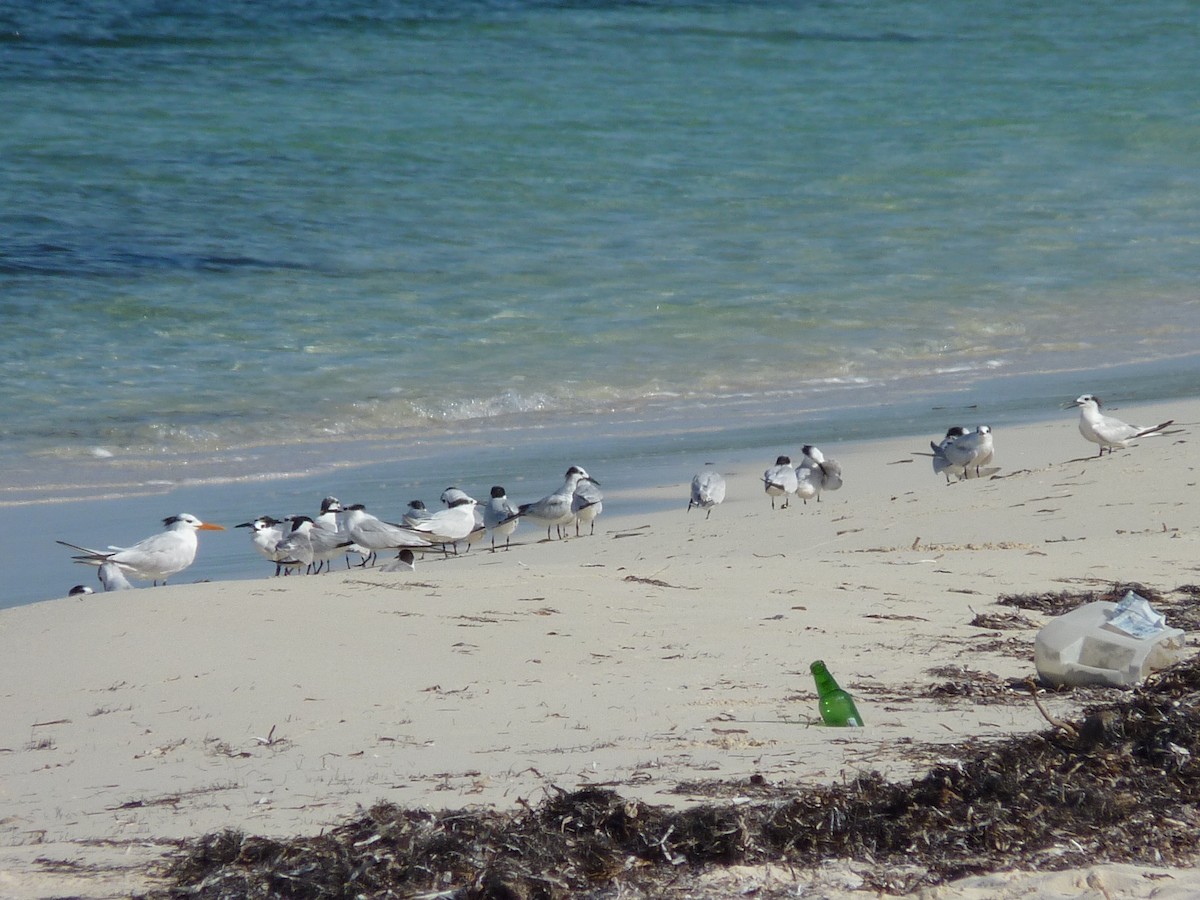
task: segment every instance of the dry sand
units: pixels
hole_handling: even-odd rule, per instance
[[[691,468],[655,490],[679,501],[673,512],[624,519],[619,486],[610,485],[595,536],[547,543],[537,525],[523,524],[510,551],[425,560],[408,574],[357,569],[318,576],[186,585],[47,602],[0,611],[0,897],[124,896],[153,884],[147,870],[178,839],[230,827],[270,836],[315,833],[380,800],[431,808],[537,803],[547,787],[607,786],[655,804],[707,803],[706,784],[760,776],[771,784],[820,785],[872,770],[903,780],[960,745],[1045,728],[1033,703],[926,698],[939,667],[962,667],[1003,682],[1031,675],[1034,628],[998,632],[969,624],[1004,594],[1053,591],[1135,580],[1164,590],[1198,581],[1197,458],[1189,438],[1200,400],[1119,411],[1129,421],[1177,420],[1179,432],[1100,459],[1077,432],[1073,413],[1050,423],[996,429],[998,476],[947,485],[918,452],[935,436],[823,447],[844,466],[846,487],[819,502],[773,511],[758,479],[771,460],[724,466],[729,498],[710,515],[685,511]],[[1200,880],[1191,870],[1104,866],[1092,871],[1042,874],[1002,873],[932,890],[929,897],[1178,897],[1200,894]],[[852,862],[818,872],[734,868],[715,874],[720,891],[793,883],[803,896],[835,896],[856,886]],[[809,662],[821,657],[857,698],[868,727],[849,731],[817,727]],[[1081,701],[1066,693],[1046,700],[1052,714],[1073,717]]]

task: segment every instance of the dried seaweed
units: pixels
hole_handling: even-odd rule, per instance
[[[554,793],[539,805],[503,812],[483,810],[432,812],[408,810],[384,802],[325,835],[276,840],[227,831],[193,841],[169,866],[170,888],[154,895],[161,898],[369,898],[427,896],[535,900],[620,893],[699,896],[687,883],[709,866],[771,862],[807,868],[833,858],[856,861],[869,889],[895,894],[971,874],[1013,868],[1050,870],[1108,862],[1190,864],[1197,855],[1200,780],[1200,661],[1192,660],[1158,674],[1116,702],[1089,707],[1082,723],[980,746],[973,741],[951,749],[959,761],[937,766],[911,783],[890,783],[877,773],[832,786],[767,785],[755,777],[739,803],[709,803],[681,810],[652,806],[603,788]]]

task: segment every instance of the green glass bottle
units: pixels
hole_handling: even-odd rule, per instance
[[[810,669],[813,675],[819,696],[819,711],[824,724],[830,726],[862,727],[863,721],[850,694],[840,688],[822,660],[811,663]]]

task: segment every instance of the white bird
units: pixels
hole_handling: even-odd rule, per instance
[[[79,596],[83,596],[93,594],[94,590],[89,586],[81,584],[76,584],[68,592],[68,597]]]
[[[277,545],[276,552],[279,558],[279,564],[289,570],[303,568],[307,570],[312,566],[314,558],[312,535],[314,523],[310,516],[298,515],[290,518],[292,523],[291,530]]]
[[[393,572],[405,570],[410,571],[415,571],[415,555],[412,550],[405,548],[400,550],[396,559],[384,564],[380,566],[380,571],[385,572]]]
[[[822,492],[839,490],[843,483],[841,466],[836,460],[826,459],[819,449],[811,445],[802,446],[802,452],[805,457],[797,471],[797,477],[809,486],[801,485],[796,492],[806,499],[809,490],[819,503]]]
[[[454,499],[451,505],[446,508],[432,513],[426,518],[411,526],[412,531],[424,537],[430,544],[452,545],[457,554],[457,542],[467,540],[476,528],[475,508],[478,502],[464,494],[464,498]]]
[[[309,532],[309,538],[312,548],[312,573],[319,573],[323,566],[328,572],[331,560],[345,554],[349,550],[348,541],[342,533],[340,525],[340,515],[342,508],[339,500],[335,497],[326,497],[322,502],[319,515],[313,521],[313,526]]]
[[[73,558],[78,562],[99,567],[106,562],[113,562],[124,572],[140,579],[166,583],[167,579],[189,567],[194,561],[198,545],[197,532],[201,530],[224,530],[223,526],[203,522],[191,514],[184,513],[163,519],[165,530],[126,548],[111,546],[104,552],[61,541],[56,542],[82,553]]]
[[[473,511],[475,524],[472,530],[465,539],[467,553],[470,547],[482,539],[486,532],[486,528],[483,517],[483,513],[476,500],[459,488],[452,486],[443,491],[440,499],[448,507],[455,505],[460,500],[470,500],[474,504]]]
[[[346,508],[343,514],[343,524],[348,542],[359,546],[373,553],[382,550],[419,549],[430,547],[429,541],[409,528],[386,522],[366,512],[365,505],[355,504]]]
[[[590,481],[598,485],[583,468],[573,465],[567,470],[563,485],[554,492],[535,502],[519,505],[517,515],[547,523],[547,540],[550,540],[550,529],[557,526],[559,538],[563,536],[562,528],[574,520],[575,514],[572,508],[572,500],[578,484],[583,480]]]
[[[431,514],[422,500],[418,499],[409,502],[408,506],[402,517],[404,524],[408,526],[412,526],[423,520],[428,518]]]
[[[781,508],[787,509],[791,493],[795,493],[798,487],[798,480],[796,470],[788,456],[779,455],[774,465],[765,470],[762,478],[766,492],[771,498],[772,509],[775,509],[775,497],[784,496]]]
[[[105,592],[128,590],[134,589],[133,585],[129,582],[119,565],[110,561],[101,564],[98,568],[97,573],[98,578],[103,586]]]
[[[483,511],[484,526],[491,532],[492,552],[495,552],[495,543],[497,536],[505,539],[505,549],[509,548],[509,538],[519,524],[520,520],[518,509],[511,502],[506,495],[505,489],[498,485],[491,488],[489,501]]]
[[[991,462],[994,452],[994,443],[991,428],[986,425],[978,425],[974,432],[958,436],[944,447],[943,453],[950,466],[963,468],[962,478],[969,478],[973,472],[976,478],[981,475],[981,468]]]
[[[1091,394],[1083,394],[1071,404],[1080,408],[1079,430],[1084,438],[1099,445],[1099,456],[1103,456],[1105,449],[1111,454],[1114,448],[1126,448],[1130,440],[1156,434],[1174,423],[1173,419],[1149,428],[1129,424],[1100,412],[1102,403],[1099,397]]]
[[[713,507],[723,502],[726,494],[726,485],[724,477],[712,467],[712,463],[706,463],[707,468],[696,474],[693,478],[691,484],[691,493],[688,508],[688,512],[694,506],[706,509],[706,520],[710,515]]]
[[[942,441],[936,444],[931,441],[930,446],[933,452],[932,466],[935,474],[945,474],[948,484],[951,475],[955,475],[961,480],[964,476],[963,467],[952,462],[946,455],[946,448],[959,438],[969,433],[968,429],[962,426],[951,426]]]
[[[572,508],[575,518],[576,535],[580,536],[580,524],[590,524],[590,534],[594,534],[594,522],[603,510],[603,494],[598,487],[598,483],[590,479],[581,479],[574,490],[572,497]]]
[[[236,525],[235,528],[249,528],[253,547],[263,556],[276,564],[275,574],[279,575],[282,569],[279,555],[276,549],[278,545],[287,535],[291,526],[285,521],[278,520],[270,516],[260,516],[254,520]]]

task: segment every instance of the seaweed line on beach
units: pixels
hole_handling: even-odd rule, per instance
[[[697,896],[698,880],[714,867],[773,863],[796,870],[815,869],[831,859],[850,860],[868,890],[899,894],[973,874],[1006,869],[1055,870],[1108,862],[1192,865],[1200,814],[1194,799],[1200,786],[1200,661],[1194,659],[1159,673],[1115,702],[1087,707],[1082,721],[981,746],[973,745],[909,783],[890,783],[876,772],[830,786],[769,785],[758,775],[746,782],[740,802],[705,804],[681,810],[649,805],[602,788],[552,792],[542,803],[504,812],[489,810],[423,811],[382,803],[323,835],[283,839],[252,836],[231,829],[186,843],[165,870],[171,886],[150,895],[156,898],[336,898],[365,897],[545,898],[624,895]]]

